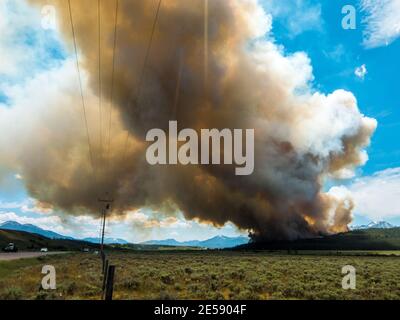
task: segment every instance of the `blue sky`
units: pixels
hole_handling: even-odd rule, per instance
[[[356,97],[362,113],[378,120],[379,125],[368,150],[369,160],[366,165],[358,169],[356,177],[345,181],[345,185],[352,191],[358,204],[355,210],[355,224],[361,224],[373,220],[384,219],[400,226],[399,192],[400,188],[400,101],[398,97],[400,65],[400,27],[392,29],[393,15],[400,22],[400,6],[395,5],[395,0],[384,1],[387,7],[380,5],[381,15],[368,1],[352,0],[345,2],[356,7],[356,30],[346,30],[342,28],[342,15],[343,0],[305,0],[285,1],[261,0],[262,4],[273,17],[273,40],[282,47],[285,53],[305,52],[311,60],[314,75],[313,88],[327,94],[337,89],[344,89],[352,92]],[[33,75],[55,67],[72,56],[56,32],[43,30],[37,22],[41,20],[40,12],[24,4],[6,0],[0,3],[1,25],[0,58],[0,108],[6,108],[12,105],[12,87],[28,81]],[[49,212],[41,207],[26,193],[22,177],[15,172],[7,175],[0,184],[0,222],[12,219],[35,224],[69,235],[94,236],[98,234],[98,221],[88,217],[69,217],[60,212]],[[110,222],[107,235],[135,241],[151,239],[176,238],[180,240],[203,239],[220,234],[232,236],[240,234],[232,224],[220,229],[193,221],[186,221],[181,217],[158,219],[156,214],[143,210],[133,218]],[[329,187],[336,182],[330,180]]]
[[[371,49],[367,49],[362,45],[364,28],[363,24],[364,14],[357,13],[357,28],[353,30],[345,30],[340,26],[343,15],[341,11],[342,1],[302,1],[309,3],[309,7],[317,6],[321,10],[319,19],[315,27],[292,38],[286,28],[285,19],[278,20],[274,27],[274,34],[278,42],[283,44],[288,52],[305,51],[311,59],[314,70],[315,84],[320,91],[327,93],[331,92],[338,88],[342,88],[354,93],[358,100],[359,105],[363,113],[378,120],[379,127],[373,138],[373,143],[369,150],[370,160],[363,168],[363,174],[369,175],[389,167],[395,167],[400,165],[399,151],[400,147],[400,142],[395,133],[400,127],[400,112],[398,94],[398,83],[397,79],[400,68],[400,60],[398,59],[400,51],[400,40],[389,45]],[[368,72],[363,80],[358,78],[354,73],[355,69],[365,63]],[[346,4],[353,4],[356,8],[359,1],[347,1]]]
[[[303,1],[293,1],[286,14],[275,17],[273,29],[276,41],[284,46],[287,52],[305,51],[312,60],[313,71],[315,79],[314,86],[320,91],[328,93],[340,88],[353,92],[357,99],[362,113],[378,120],[378,128],[373,137],[371,146],[368,148],[369,160],[366,165],[359,169],[358,175],[360,179],[366,176],[372,176],[391,168],[396,168],[400,166],[400,141],[398,137],[400,126],[400,106],[398,80],[400,68],[400,40],[395,40],[387,44],[379,43],[371,47],[365,45],[365,35],[371,31],[368,22],[370,18],[368,11],[362,10],[365,3],[357,0],[348,1],[344,4],[342,1],[321,1],[305,0]],[[342,28],[342,20],[345,15],[341,11],[345,4],[354,6],[356,10],[356,29],[346,30]],[[303,25],[290,24],[289,21],[294,20],[299,13],[309,17]],[[355,224],[367,222],[372,217],[365,217],[362,212],[356,212]],[[355,70],[362,65],[366,67],[367,73],[363,79],[356,76]],[[396,224],[400,224],[400,219],[398,214],[393,213],[390,217],[381,217]],[[389,22],[385,21],[385,12],[379,19],[377,25],[384,29]],[[381,1],[375,1],[378,12],[386,10]],[[264,1],[265,7],[270,8],[276,5],[277,1]],[[398,4],[396,8],[397,21],[400,21],[400,12]],[[397,28],[394,39],[400,35]]]

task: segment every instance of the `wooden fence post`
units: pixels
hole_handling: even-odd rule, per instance
[[[109,263],[108,259],[107,261],[106,259],[103,271],[103,280],[102,291],[104,295],[104,291],[106,287],[107,275]]]
[[[106,281],[106,287],[105,296],[105,300],[112,300],[113,294],[114,281],[115,267],[114,265],[109,265],[108,267]]]
[[[107,269],[106,268],[105,261],[106,263],[106,257],[103,251],[101,252],[102,266],[102,273],[105,275]]]

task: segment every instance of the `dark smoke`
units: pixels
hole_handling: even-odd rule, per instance
[[[67,91],[58,104],[53,100],[43,98],[42,105],[52,107],[51,116],[46,113],[27,135],[37,137],[30,148],[16,143],[13,147],[12,166],[21,172],[31,195],[40,201],[72,214],[99,214],[97,198],[107,192],[115,199],[113,215],[122,215],[130,210],[146,207],[162,210],[168,216],[180,210],[187,219],[197,219],[219,226],[231,221],[240,228],[252,232],[256,238],[290,239],[343,231],[351,221],[353,205],[350,195],[340,195],[322,191],[327,178],[349,176],[357,166],[363,165],[367,159],[364,151],[376,127],[376,121],[361,115],[353,94],[340,90],[326,96],[312,89],[312,69],[305,53],[286,54],[275,44],[270,31],[270,18],[256,0],[209,0],[208,54],[204,56],[204,0],[163,0],[147,65],[141,78],[142,70],[158,0],[120,0],[116,61],[114,103],[111,107],[113,116],[110,153],[107,148],[113,42],[114,0],[102,1],[102,86],[104,123],[102,127],[103,143],[100,147],[97,99],[99,95],[97,39],[97,0],[71,0],[82,67],[89,76],[87,94],[91,135],[95,157],[95,174],[91,170],[86,139],[80,118],[66,115],[65,110],[73,104],[78,111],[80,103],[72,59],[67,79],[73,83],[65,89],[61,83],[59,90]],[[177,120],[180,128],[255,129],[255,173],[250,176],[235,176],[233,166],[148,166],[145,157],[146,144],[144,138],[148,130],[156,128],[168,129],[168,120]],[[67,1],[53,1],[57,8],[63,38],[73,53]],[[127,144],[124,129],[130,133]],[[205,60],[209,66],[205,73]],[[43,1],[31,1],[38,5]]]

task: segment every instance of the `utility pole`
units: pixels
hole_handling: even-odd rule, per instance
[[[99,202],[105,205],[104,206],[102,209],[102,224],[101,241],[101,245],[100,249],[102,262],[102,272],[104,273],[105,260],[104,245],[105,228],[106,224],[107,212],[111,207],[111,203],[113,203],[113,200],[111,199],[98,199]]]

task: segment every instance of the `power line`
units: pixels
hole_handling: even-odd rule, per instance
[[[136,100],[140,97],[141,89],[143,82],[148,60],[152,45],[154,35],[156,26],[158,21],[159,14],[161,6],[162,0],[159,0],[158,4],[154,21],[152,27],[152,29],[149,43],[146,51],[145,58],[141,73],[139,80],[139,84],[137,90]]]
[[[100,126],[100,151],[102,156],[103,146],[103,133],[102,100],[102,90],[101,53],[101,9],[100,0],[98,0],[98,46],[99,66],[98,64],[99,72],[99,104]],[[110,150],[111,138],[111,130],[112,108],[114,93],[114,84],[115,62],[115,57],[117,37],[117,32],[118,10],[119,1],[117,0],[116,3],[115,19],[114,32],[114,43],[113,54],[112,71],[110,109],[109,129],[108,142],[108,151]],[[101,256],[103,263],[103,272],[106,257],[104,251],[104,239],[106,224],[107,212],[110,208],[110,200],[104,200],[99,199],[100,202],[106,202],[106,207],[101,209],[100,230],[100,244]]]
[[[101,257],[103,265],[103,272],[104,270],[105,263],[106,257],[104,251],[104,241],[106,224],[107,212],[111,208],[111,204],[113,201],[112,199],[106,198],[104,199],[98,199],[99,202],[103,204],[104,204],[104,208],[102,210],[102,218],[101,223],[102,221],[101,236],[100,248],[101,252]]]
[[[100,225],[98,237],[98,243],[101,248],[102,233],[103,219],[104,215],[101,215],[100,221]]]
[[[146,51],[144,61],[141,72],[134,100],[135,105],[138,102],[141,94],[141,90],[144,79],[145,73],[146,70],[149,57],[152,46],[155,30],[159,17],[160,10],[162,2],[162,0],[159,0],[156,11],[155,17],[153,23],[150,37],[148,45]],[[128,147],[128,143],[130,135],[130,131],[128,129],[127,133],[124,150],[124,155],[122,159],[124,159],[125,158]]]
[[[177,120],[179,102],[181,87],[181,83],[183,68],[183,58],[184,60],[183,54],[183,50],[181,49],[179,53],[179,63],[177,80],[176,85],[174,101],[173,110],[173,115],[176,120]]]
[[[101,5],[100,0],[98,0],[98,54],[99,82],[99,129],[100,155],[101,158],[102,154],[103,147],[102,130],[102,126],[103,128],[102,121],[103,123],[102,114],[102,77],[101,70],[102,72],[101,65]]]
[[[209,64],[209,2],[208,0],[204,0],[204,89],[205,97],[207,97],[208,93],[208,82],[209,72],[208,68]]]
[[[93,172],[95,173],[94,166],[92,148],[89,132],[87,118],[85,101],[83,93],[83,89],[81,75],[79,63],[77,47],[75,31],[71,6],[71,0],[68,0],[68,6],[71,25],[72,34],[73,38],[76,62],[77,69],[79,78],[79,84],[84,117],[90,156],[91,164]],[[98,28],[99,32],[98,36],[99,46],[99,98],[100,124],[100,152],[102,149],[102,116],[101,103],[102,95],[101,88],[102,90],[101,79],[101,13],[100,0],[98,0]],[[104,239],[106,223],[106,218],[107,212],[110,208],[112,200],[99,199],[99,201],[105,203],[105,207],[102,209],[101,226],[101,244],[100,242],[101,250],[101,255],[103,263],[103,271],[104,269],[105,258],[104,249]]]
[[[111,140],[112,118],[112,110],[114,99],[114,84],[115,64],[115,60],[117,40],[117,32],[118,18],[119,0],[116,0],[114,28],[114,33],[113,54],[112,67],[111,88],[110,108],[109,115],[109,126],[108,147],[108,155],[111,160],[110,154],[111,146]]]
[[[111,88],[110,106],[109,119],[109,124],[108,147],[108,154],[109,160],[108,165],[111,161],[110,153],[111,143],[111,138],[112,116],[112,110],[114,95],[114,84],[115,64],[115,60],[117,40],[117,32],[118,18],[119,0],[116,0],[115,14],[114,29],[114,35],[113,52],[112,65]],[[104,269],[105,260],[104,247],[104,237],[106,225],[106,220],[107,212],[110,208],[110,200],[104,200],[98,200],[101,202],[106,202],[106,208],[103,209],[103,213],[101,221],[101,228],[100,239],[101,253],[103,264],[103,271]]]
[[[84,120],[86,129],[87,141],[89,149],[90,161],[93,172],[95,172],[95,169],[92,148],[89,131],[88,124],[86,109],[85,101],[83,93],[83,89],[81,75],[78,56],[76,40],[75,31],[72,13],[71,5],[71,1],[69,0],[68,1],[69,15],[70,17],[71,27],[74,45],[75,56],[76,60],[76,65],[78,73],[79,79],[79,83],[81,98],[83,110]]]

